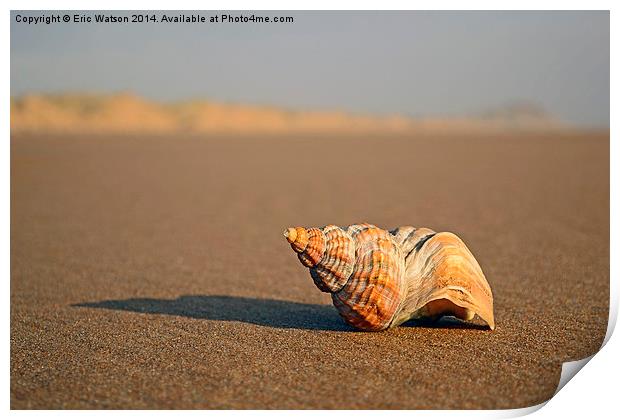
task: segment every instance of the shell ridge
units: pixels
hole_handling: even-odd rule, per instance
[[[413,252],[419,252],[426,242],[434,236],[437,234],[433,233],[425,236],[417,242],[411,251],[409,251],[405,257],[406,262]]]
[[[319,230],[325,235],[325,249],[321,259],[311,270],[311,275],[315,283],[320,290],[327,292],[336,293],[340,291],[348,281],[354,269],[355,262],[354,251],[354,240],[340,227],[333,225],[328,225]]]

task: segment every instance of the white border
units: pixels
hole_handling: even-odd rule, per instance
[[[201,9],[216,10],[611,10],[611,74],[618,74],[617,53],[613,47],[618,46],[618,31],[614,29],[618,7],[614,1],[593,0],[589,1],[535,1],[531,0],[509,1],[471,0],[467,2],[457,0],[425,1],[383,0],[379,2],[364,0],[349,2],[342,0],[289,1],[277,0],[256,2],[247,0],[186,1],[163,2],[159,1],[95,0],[87,4],[76,1],[9,1],[2,3],[7,5],[0,33],[5,58],[10,54],[9,30],[9,10],[65,9],[86,10],[197,10]],[[578,379],[570,382],[541,410],[533,415],[537,418],[553,418],[558,417],[579,418],[597,416],[608,418],[611,413],[617,413],[617,382],[620,377],[617,355],[620,347],[617,337],[611,336],[617,317],[618,306],[617,261],[619,256],[617,242],[619,226],[611,218],[611,292],[610,321],[606,338],[606,345],[579,374]],[[2,235],[0,254],[6,296],[5,315],[2,324],[5,339],[2,354],[5,362],[2,366],[3,378],[2,384],[3,408],[9,411],[10,401],[10,288],[9,284],[10,274],[10,170],[9,113],[10,81],[9,67],[6,63],[2,68],[4,100],[1,105],[2,119],[2,174],[0,183],[5,200],[2,209]],[[246,411],[174,412],[115,411],[113,415],[128,418],[145,416],[159,418],[182,415],[187,417],[236,418],[240,415],[265,418],[322,416],[351,415],[362,419],[385,415],[403,418],[443,418],[447,417],[484,418],[502,418],[522,415],[540,408],[546,404],[540,406],[519,410],[491,411],[393,411],[380,413],[376,411],[358,411],[347,413],[303,411],[292,413],[284,411]],[[612,76],[610,113],[611,119],[611,214],[619,214],[617,188],[618,170],[613,163],[618,163],[617,124],[614,112],[617,94],[617,87]],[[82,417],[85,413],[77,411],[11,411],[11,416],[18,417],[43,416],[51,418],[70,416]],[[104,411],[89,411],[87,415],[97,417],[111,415]]]

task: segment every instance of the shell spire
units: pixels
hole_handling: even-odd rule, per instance
[[[490,287],[479,265],[465,244],[454,234],[447,232],[436,233],[430,229],[405,226],[389,232],[366,223],[349,226],[345,229],[332,225],[321,228],[288,228],[283,234],[304,266],[308,267],[315,284],[320,290],[331,294],[334,305],[343,319],[349,324],[360,330],[371,331],[383,330],[417,318],[438,318],[445,315],[451,315],[464,320],[471,320],[476,314],[494,330],[493,299]]]
[[[348,280],[353,270],[355,254],[354,241],[345,231],[334,225],[330,225],[321,229],[313,228],[308,229],[301,227],[289,228],[285,231],[285,235],[292,248],[296,252],[301,263],[310,269],[310,273],[317,287],[323,292],[338,292]]]

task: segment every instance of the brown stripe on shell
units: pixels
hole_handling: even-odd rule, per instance
[[[402,282],[402,276],[404,269],[402,262],[402,254],[388,232],[372,226],[361,230],[356,235],[356,258],[355,270],[347,283],[341,291],[332,295],[333,302],[340,314],[347,323],[359,329],[371,331],[383,330],[389,326],[400,304],[404,290]]]
[[[333,225],[329,225],[322,229],[325,236],[325,250],[319,263],[309,270],[315,284],[321,291],[334,293],[339,291],[347,282],[354,268],[355,260],[355,242],[345,231],[338,227]]]
[[[307,267],[313,267],[322,259],[325,251],[326,244],[326,240],[325,236],[321,230],[317,228],[311,228],[306,230],[307,231],[308,241],[307,245],[304,250],[300,253],[298,255],[299,260]]]
[[[396,229],[391,232],[394,237],[395,241],[400,247],[406,258],[411,256],[412,251],[415,251],[416,247],[419,249],[420,241],[426,238],[428,239],[437,232],[427,228],[416,228],[409,226],[404,226]]]
[[[355,240],[357,241],[357,236],[358,238],[359,234],[369,229],[377,229],[377,227],[371,224],[367,223],[360,223],[362,224],[357,224],[351,225],[347,228],[346,232]]]

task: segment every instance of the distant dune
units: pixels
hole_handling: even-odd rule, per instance
[[[272,107],[228,104],[205,101],[191,101],[172,103],[161,103],[150,101],[130,93],[121,93],[106,95],[78,94],[46,94],[28,95],[11,99],[11,133],[81,133],[104,134],[163,134],[180,133],[249,134],[307,133],[350,134],[374,132],[399,133],[422,130],[428,131],[519,130],[555,130],[566,127],[539,109],[530,105],[516,105],[489,112],[478,117],[446,118],[409,118],[397,115],[389,116],[355,115],[336,111],[291,111]]]

